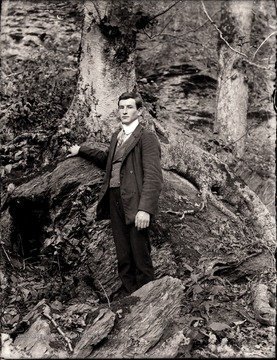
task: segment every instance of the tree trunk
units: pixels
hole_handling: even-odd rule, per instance
[[[245,63],[242,62],[244,56],[239,53],[245,53],[249,46],[252,17],[252,12],[253,2],[247,0],[241,1],[231,0],[223,3],[221,29],[223,37],[228,43],[221,39],[219,40],[218,77],[217,99],[216,110],[216,118],[214,128],[214,132],[219,134],[219,135],[233,151],[233,155],[240,157],[244,154],[244,139],[247,129],[248,88]]]
[[[99,140],[108,140],[111,132],[118,124],[115,114],[115,110],[117,106],[117,100],[120,94],[126,91],[132,91],[136,85],[135,67],[134,60],[136,40],[136,32],[132,28],[127,32],[121,25],[119,20],[125,21],[119,13],[120,9],[124,6],[124,1],[115,2],[103,0],[96,3],[89,0],[86,0],[84,6],[84,21],[81,46],[81,55],[79,69],[79,79],[76,94],[71,107],[68,112],[67,117],[74,121],[75,117],[85,119],[85,125],[91,134],[98,135]],[[132,8],[123,7],[132,12]],[[125,16],[132,16],[128,12]]]

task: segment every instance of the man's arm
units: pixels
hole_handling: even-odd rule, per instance
[[[156,213],[158,206],[158,201],[160,193],[162,189],[163,180],[161,166],[160,162],[161,156],[161,151],[159,141],[154,133],[148,132],[143,136],[142,141],[142,156],[143,174],[144,174],[142,191],[137,214],[135,219],[135,223],[138,229],[148,227],[150,223],[150,215]]]
[[[67,156],[67,158],[77,156],[79,156],[85,159],[90,161],[104,170],[105,170],[107,162],[108,154],[108,150],[105,151],[100,149],[85,145],[81,145],[81,146],[77,145],[73,145],[67,150],[71,153]]]

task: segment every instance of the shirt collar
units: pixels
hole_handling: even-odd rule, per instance
[[[128,135],[130,134],[135,130],[139,123],[139,120],[137,119],[135,120],[131,123],[127,125],[126,124],[122,124],[122,128],[125,134]]]

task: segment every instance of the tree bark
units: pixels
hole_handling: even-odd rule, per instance
[[[131,17],[132,13],[132,8],[124,6],[124,1],[115,2],[103,0],[96,3],[90,0],[86,0],[84,4],[84,22],[82,34],[81,49],[81,55],[79,69],[79,79],[74,100],[67,114],[67,119],[74,122],[78,122],[83,117],[85,125],[89,132],[103,141],[108,140],[112,131],[114,130],[118,123],[115,111],[119,95],[126,91],[133,91],[136,85],[135,66],[134,62],[136,39],[136,34],[135,29],[127,30],[119,23],[127,20],[120,15],[120,9],[124,8],[127,12],[126,17]]]
[[[214,132],[219,134],[219,135],[233,151],[233,155],[240,157],[244,154],[244,139],[247,129],[248,86],[247,81],[246,66],[243,61],[244,55],[249,47],[249,43],[252,19],[252,12],[253,2],[248,0],[240,1],[232,0],[223,3],[221,26],[222,35],[225,41],[221,38],[219,39],[218,62],[218,81],[216,111],[216,117],[214,127]]]

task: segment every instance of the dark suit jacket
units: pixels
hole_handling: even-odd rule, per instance
[[[162,187],[163,180],[160,162],[161,154],[161,150],[159,142],[155,134],[145,129],[139,124],[129,139],[122,160],[120,171],[120,186],[121,196],[125,214],[126,224],[134,223],[136,214],[138,210],[143,210],[153,215],[157,213],[158,207],[158,200]],[[97,220],[106,219],[110,218],[109,209],[109,183],[112,165],[112,161],[117,143],[117,137],[120,129],[112,135],[109,151],[106,152],[98,149],[82,145],[79,151],[79,155],[89,160],[106,171],[99,197],[97,208]]]

